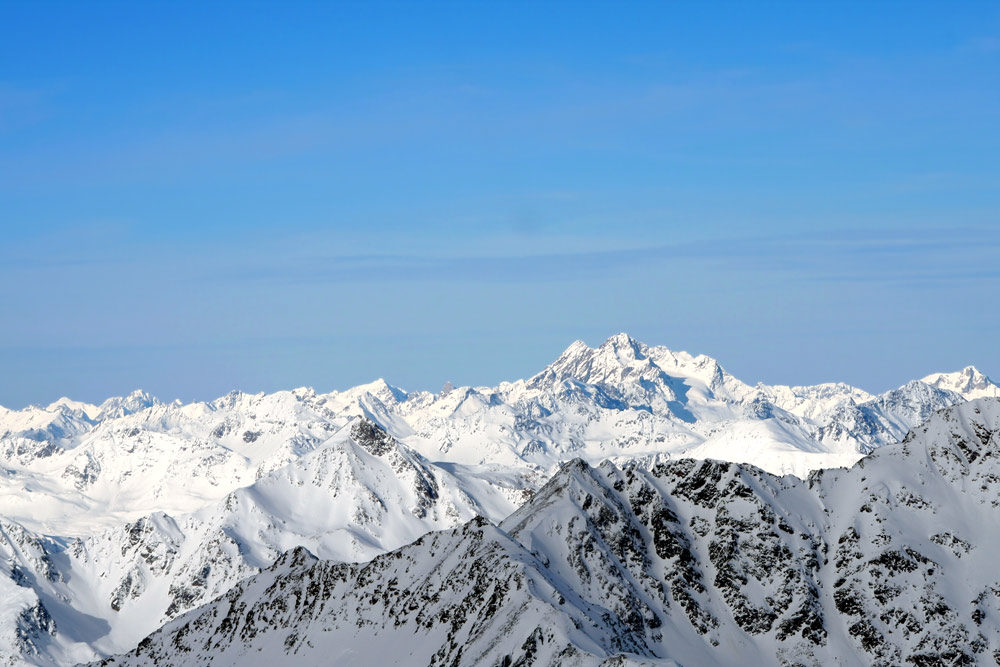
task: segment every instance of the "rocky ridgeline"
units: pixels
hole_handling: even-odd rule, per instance
[[[179,516],[205,507],[310,453],[363,418],[388,432],[384,441],[372,433],[354,433],[377,457],[394,443],[437,463],[496,467],[545,480],[565,461],[580,457],[595,465],[605,459],[711,458],[751,463],[775,473],[805,475],[812,469],[850,465],[867,452],[895,442],[937,410],[974,398],[1000,395],[1000,387],[971,367],[956,373],[934,375],[877,396],[840,383],[797,387],[746,384],[725,371],[715,359],[644,344],[620,333],[594,349],[578,341],[534,377],[489,387],[452,387],[440,392],[403,392],[381,380],[341,392],[323,394],[307,389],[253,395],[236,392],[205,403],[164,403],[140,391],[93,406],[63,398],[49,406],[0,411],[0,515],[38,533],[66,537],[88,536],[159,511]]]
[[[273,664],[295,659],[305,663],[551,665],[601,664],[964,665],[1000,663],[1000,578],[994,565],[1000,525],[1000,400],[982,399],[937,413],[899,445],[882,448],[849,469],[819,471],[805,479],[775,476],[749,465],[679,459],[650,468],[570,461],[528,503],[495,527],[479,518],[456,530],[429,534],[409,545],[359,565],[319,562],[302,549],[287,553],[271,568],[233,588],[219,600],[180,617],[142,642],[134,652],[108,660],[105,664]]]
[[[568,461],[581,456],[592,467],[610,459],[631,479],[647,480],[635,497],[609,499],[623,492],[607,479],[574,501],[588,516],[546,517],[545,531],[502,529],[545,566],[538,574],[566,600],[558,609],[585,609],[568,616],[566,642],[585,655],[617,650],[655,657],[664,641],[686,646],[688,628],[673,638],[664,605],[683,617],[714,650],[695,659],[713,660],[732,643],[729,627],[758,628],[760,636],[837,636],[817,620],[840,612],[824,595],[838,580],[823,580],[831,537],[865,540],[862,526],[842,526],[816,507],[810,530],[786,520],[797,539],[756,534],[752,545],[742,538],[767,511],[740,507],[758,496],[731,498],[720,486],[736,468],[681,459],[748,461],[778,474],[847,465],[897,439],[941,408],[1000,393],[1000,387],[973,368],[924,378],[877,397],[843,384],[791,387],[744,384],[709,357],[653,347],[619,334],[595,348],[575,342],[554,363],[530,379],[488,387],[445,387],[440,393],[401,391],[382,381],[327,395],[308,389],[253,395],[235,392],[208,403],[163,403],[141,392],[94,406],[63,399],[47,407],[0,412],[0,591],[0,656],[10,661],[63,666],[126,651],[159,626],[226,593],[245,578],[266,571],[282,553],[301,546],[324,561],[364,562],[434,531],[455,528],[478,516],[496,523],[508,517]],[[882,484],[856,490],[862,516],[934,502],[941,489],[923,489],[927,479],[945,479],[941,469],[913,478],[884,474]],[[968,471],[955,463],[946,482],[989,504],[994,472],[965,444],[980,436],[939,432],[935,441],[953,443],[934,460],[966,460]],[[952,527],[937,530],[917,553],[945,549],[971,564],[987,548],[958,514]],[[744,559],[756,549],[758,561],[792,558],[802,564],[787,581]],[[850,625],[873,641],[881,626],[867,606]],[[631,542],[594,541],[585,534],[603,520]],[[625,625],[594,630],[581,619],[604,615],[595,605],[614,612]],[[556,567],[570,558],[593,574],[587,581]],[[768,500],[771,513],[794,502],[812,508],[815,497]],[[986,619],[992,595],[986,584],[974,596]],[[845,577],[838,590],[863,590],[866,580]],[[747,483],[759,495],[779,482]],[[630,568],[624,584],[616,578],[623,557]],[[541,535],[559,535],[569,546],[541,541]],[[639,629],[660,622],[660,639]],[[717,503],[696,511],[684,503]],[[588,636],[603,633],[595,649]]]
[[[499,520],[515,509],[502,491],[521,493],[527,481],[500,477],[490,489],[459,478],[400,445],[377,424],[359,417],[338,437],[313,450],[295,463],[263,476],[252,486],[234,491],[215,504],[192,514],[173,516],[159,512],[85,538],[59,539],[38,536],[13,522],[0,521],[0,589],[7,594],[0,615],[0,658],[13,664],[74,664],[134,646],[142,637],[182,613],[219,597],[239,582],[269,566],[284,552],[301,544],[324,558],[340,561],[362,561],[410,542],[429,531],[458,526],[481,514]],[[485,507],[472,497],[493,501]]]

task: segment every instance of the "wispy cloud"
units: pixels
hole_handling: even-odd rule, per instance
[[[1000,233],[982,228],[941,228],[892,232],[859,230],[705,240],[600,251],[531,253],[499,255],[318,254],[296,257],[287,256],[237,267],[216,278],[293,283],[411,282],[416,281],[519,282],[554,282],[585,279],[602,279],[636,270],[662,269],[711,270],[736,274],[748,272],[793,274],[809,280],[861,282],[942,281],[993,279],[1000,271],[989,268],[970,270],[970,261],[986,262],[1000,250]]]
[[[123,260],[102,257],[86,258],[60,257],[0,257],[0,269],[43,269],[66,268],[119,264]]]

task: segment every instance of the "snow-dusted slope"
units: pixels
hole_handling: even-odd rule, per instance
[[[972,366],[968,366],[960,371],[951,373],[938,373],[930,375],[922,379],[923,382],[937,388],[949,390],[960,394],[968,400],[984,397],[1000,397],[1000,387],[989,378]]]
[[[70,664],[127,649],[168,620],[221,594],[241,580],[271,565],[282,552],[302,545],[327,560],[362,561],[408,543],[429,531],[455,527],[479,515],[497,521],[510,514],[525,498],[525,490],[541,484],[514,473],[436,466],[397,442],[366,419],[357,420],[301,458],[262,477],[251,486],[233,491],[216,504],[176,518],[161,512],[84,539],[38,538],[16,524],[1,525],[0,558],[9,565],[0,581],[18,594],[9,598],[7,621],[0,615],[0,653],[40,664]]]
[[[866,452],[895,441],[937,409],[980,396],[1000,394],[1000,387],[971,367],[955,374],[930,376],[877,397],[840,383],[809,387],[749,386],[729,374],[713,359],[643,344],[621,333],[594,349],[575,342],[553,363],[534,377],[493,387],[464,387],[438,393],[404,392],[380,380],[342,392],[319,394],[309,388],[253,396],[237,392],[207,403],[163,403],[141,391],[95,406],[62,399],[45,408],[0,412],[0,515],[42,534],[84,537],[158,511],[176,515],[212,505],[228,494],[309,453],[359,416],[367,417],[431,461],[472,466],[499,466],[536,476],[548,476],[564,461],[578,456],[594,464],[606,459],[655,461],[682,456],[749,462],[776,473],[807,474],[810,469],[849,465]]]
[[[679,457],[749,462],[776,473],[806,474],[812,469],[851,465],[866,453],[893,442],[941,409],[1000,389],[974,369],[912,382],[877,397],[843,384],[791,387],[744,384],[709,357],[647,346],[622,333],[594,349],[577,342],[535,377],[492,387],[448,388],[439,393],[405,392],[382,381],[321,395],[310,389],[251,395],[235,392],[208,403],[164,403],[141,391],[94,406],[62,398],[48,407],[0,412],[0,585],[8,604],[0,606],[0,655],[39,664],[67,664],[125,650],[162,623],[229,590],[240,581],[269,567],[282,552],[302,545],[325,560],[359,562],[405,545],[428,531],[452,528],[479,516],[498,522],[516,509],[569,459],[581,459],[596,466],[605,460],[638,471],[677,467]]]
[[[691,456],[752,463],[769,471],[804,476],[812,469],[850,465],[866,452],[897,440],[935,410],[968,400],[961,387],[935,387],[917,380],[878,397],[840,383],[809,387],[749,386],[728,373],[713,359],[643,344],[621,333],[594,349],[575,342],[554,363],[532,378],[489,388],[463,388],[436,395],[424,393],[389,398],[372,409],[394,434],[431,459],[478,463],[487,461],[514,466],[533,466],[547,472],[568,458],[579,457],[596,464],[607,458],[661,460],[666,457]]]
[[[0,414],[0,431],[9,430],[11,434],[0,440],[0,452],[5,470],[0,479],[0,515],[14,519],[35,531],[64,535],[86,535],[156,511],[181,514],[211,504],[235,489],[250,484],[266,473],[305,455],[347,422],[323,410],[311,390],[252,396],[236,392],[210,403],[164,404],[139,392],[123,399],[110,399],[98,409],[99,420],[66,437],[31,437],[33,433],[15,432]],[[64,422],[83,410],[69,412],[64,402],[53,412]]]
[[[1000,655],[1000,578],[995,567],[1000,531],[1000,400],[983,399],[939,412],[899,444],[880,449],[848,470],[822,470],[805,479],[777,477],[752,466],[682,459],[651,468],[569,462],[532,500],[496,527],[479,518],[456,530],[431,534],[360,566],[318,561],[303,549],[290,551],[268,570],[240,584],[216,602],[182,616],[142,642],[136,650],[106,665],[200,665],[345,664],[586,665],[609,664],[956,665],[988,664]]]

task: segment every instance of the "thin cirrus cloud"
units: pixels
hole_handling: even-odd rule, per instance
[[[808,281],[918,283],[1000,278],[1000,269],[989,268],[988,255],[1000,247],[1000,233],[971,228],[943,228],[893,233],[858,231],[717,239],[602,251],[505,255],[408,255],[402,254],[314,255],[234,267],[216,278],[294,283],[409,282],[418,281],[525,282],[606,279],[609,272],[644,272],[674,263],[732,273],[752,272],[799,275]],[[984,262],[984,269],[969,269],[978,261]]]

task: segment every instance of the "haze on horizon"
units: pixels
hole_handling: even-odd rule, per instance
[[[1000,7],[991,3],[823,4],[480,4],[278,5],[7,2],[0,28],[0,343],[0,405],[46,404],[64,395],[93,403],[141,387],[165,399],[210,399],[232,390],[269,391],[306,385],[328,392],[381,377],[406,389],[437,389],[444,383],[487,385],[536,373],[576,338],[593,345],[622,330],[647,343],[711,355],[743,381],[792,384],[844,381],[875,393],[934,372],[971,366],[1000,377],[997,298],[1000,274]]]

